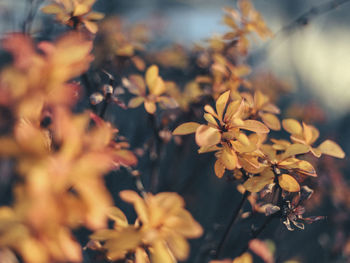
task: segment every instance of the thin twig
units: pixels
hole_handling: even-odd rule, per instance
[[[221,240],[215,252],[215,258],[219,258],[228,239],[230,233],[236,221],[245,202],[250,194],[250,192],[249,191],[245,191],[241,200],[241,201],[238,206],[235,210],[225,231],[224,235]]]

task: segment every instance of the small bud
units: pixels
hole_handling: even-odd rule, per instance
[[[104,96],[100,93],[98,92],[94,92],[96,93],[91,94],[90,98],[90,102],[92,105],[96,105],[100,103],[104,100]]]

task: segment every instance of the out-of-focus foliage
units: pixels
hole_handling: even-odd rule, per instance
[[[96,0],[54,0],[40,9],[61,24],[68,26],[61,36],[52,41],[41,41],[23,33],[9,33],[2,42],[2,48],[12,56],[12,61],[2,67],[0,74],[0,170],[9,176],[7,183],[9,197],[0,208],[0,260],[31,263],[92,261],[96,262],[175,263],[179,261],[221,263],[252,263],[256,257],[268,263],[275,262],[276,247],[271,240],[262,240],[257,238],[272,220],[279,219],[288,230],[304,229],[306,224],[322,220],[325,216],[304,216],[304,212],[320,204],[326,191],[325,174],[330,173],[332,189],[331,199],[341,207],[348,207],[338,221],[345,226],[349,208],[348,195],[350,191],[330,157],[345,158],[345,153],[337,143],[328,139],[314,146],[320,136],[319,130],[311,124],[312,116],[305,120],[294,106],[287,110],[288,118],[284,114],[285,105],[279,105],[279,99],[291,89],[290,85],[267,72],[257,74],[247,58],[255,35],[264,41],[274,36],[250,0],[239,0],[236,7],[225,7],[223,21],[229,30],[223,34],[207,39],[205,45],[196,45],[190,50],[178,45],[147,51],[153,33],[145,24],[127,25],[121,18],[107,17],[92,10]],[[195,133],[194,142],[199,146],[198,153],[216,158],[209,162],[213,179],[204,177],[200,180],[234,181],[236,187],[226,188],[243,198],[229,203],[235,210],[225,229],[217,228],[214,239],[210,234],[211,229],[200,226],[202,218],[194,219],[195,209],[206,209],[206,203],[193,194],[184,197],[167,189],[160,191],[159,182],[184,177],[175,172],[185,150],[190,153],[192,138],[181,137]],[[231,246],[232,228],[239,237],[241,229],[232,227],[238,222],[249,222],[250,235],[242,231],[246,239],[237,252],[224,255]],[[207,191],[189,177],[182,179],[182,184],[202,192]],[[350,255],[350,238],[345,236],[339,249]],[[196,249],[191,251],[189,239],[201,238]],[[124,131],[131,125],[137,128],[135,135]],[[115,205],[119,198],[135,208],[131,210],[121,202]],[[149,129],[140,128],[144,119],[148,121]],[[190,162],[196,163],[200,156],[192,155]],[[193,206],[185,210],[185,197]],[[117,182],[118,187],[109,185],[109,178]],[[126,187],[122,180],[130,180],[133,184]],[[247,200],[250,206],[249,211],[243,212]],[[114,124],[123,119],[125,120],[117,129]],[[205,211],[206,217],[211,218],[211,211]],[[322,187],[312,190],[318,183]]]

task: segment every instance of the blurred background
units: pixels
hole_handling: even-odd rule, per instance
[[[341,145],[348,156],[350,155],[350,40],[350,1],[323,14],[313,15],[312,10],[309,19],[301,21],[296,20],[305,13],[327,2],[322,0],[257,0],[252,1],[276,37],[264,42],[256,40],[248,56],[248,63],[254,71],[270,72],[287,82],[294,88],[277,103],[285,114],[281,117],[290,116],[312,122],[321,132],[321,139],[331,138]],[[307,214],[328,216],[326,220],[306,226],[305,230],[288,231],[281,222],[276,220],[263,232],[260,238],[268,241],[275,254],[276,262],[350,262],[350,172],[349,157],[341,161],[323,157],[318,169],[319,180],[309,182],[315,192],[307,208]],[[220,239],[231,214],[241,198],[235,183],[217,179],[213,173],[214,158],[212,154],[198,155],[193,137],[187,135],[181,147],[171,142],[163,149],[163,157],[160,163],[160,172],[159,191],[176,191],[185,197],[189,209],[207,231],[201,239],[192,241],[191,258],[186,262],[207,262],[210,257],[210,251]],[[189,49],[194,45],[216,34],[225,32],[225,27],[222,22],[223,6],[236,6],[236,1],[216,0],[98,0],[94,9],[110,16],[119,16],[128,23],[142,22],[150,27],[153,34],[152,42],[147,48],[154,50],[176,43]],[[38,0],[0,0],[0,38],[9,32],[22,30],[25,18],[32,17],[31,34],[38,39],[50,38],[66,30],[53,22],[49,16],[43,15],[35,9],[31,10],[31,6],[40,7],[48,2]],[[140,147],[152,133],[143,109],[132,110],[127,114],[121,109],[108,109],[108,119],[113,120],[123,135],[127,137],[134,148]],[[251,224],[259,225],[262,219],[258,217],[253,220],[242,220],[236,225],[224,255],[231,258],[237,255],[247,239]],[[134,182],[124,170],[108,176],[106,180],[118,206],[130,213],[130,207],[122,203],[118,198],[118,191],[134,187]],[[146,160],[140,160],[139,170],[145,173],[144,182],[147,189],[148,183],[147,175],[150,171]],[[86,232],[76,233],[83,243],[87,241]],[[95,262],[88,252],[85,256],[85,262]],[[297,25],[291,30],[286,30],[288,25]],[[249,203],[243,209],[249,211]],[[140,120],[130,122],[130,118]]]

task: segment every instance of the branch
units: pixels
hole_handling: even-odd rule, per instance
[[[311,7],[308,11],[305,12],[301,15],[288,24],[284,26],[275,33],[274,36],[263,48],[256,51],[249,55],[247,59],[249,61],[253,61],[252,58],[256,58],[253,60],[256,60],[255,64],[260,64],[266,57],[270,55],[270,52],[266,52],[266,49],[271,50],[275,50],[271,48],[278,40],[284,37],[289,35],[301,27],[308,25],[311,21],[313,19],[320,15],[324,14],[331,11],[344,4],[350,2],[350,0],[334,0],[319,5]]]
[[[338,7],[348,2],[350,2],[350,0],[333,0],[310,8],[310,9],[294,20],[289,24],[283,27],[278,31],[275,34],[275,38],[279,37],[280,36],[288,34],[302,26],[308,25],[312,19],[318,16],[333,10]]]
[[[242,199],[240,203],[234,212],[231,218],[230,222],[227,227],[225,231],[224,235],[221,240],[215,252],[215,258],[219,258],[220,256],[231,231],[235,223],[242,208],[250,193],[249,191],[245,191],[243,195]]]

